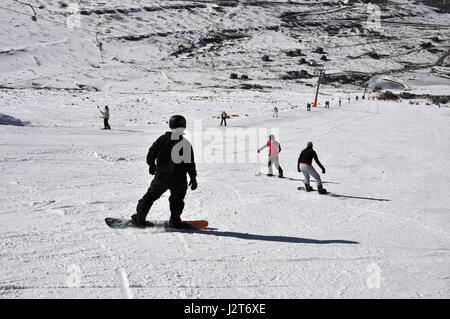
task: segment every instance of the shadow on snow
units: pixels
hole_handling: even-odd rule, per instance
[[[330,196],[335,197],[341,198],[358,199],[366,200],[379,201],[391,201],[388,199],[377,198],[367,197],[351,196],[347,195],[343,195],[332,193],[331,192]]]
[[[304,182],[304,179],[298,178],[287,177],[287,179],[294,181],[299,181]],[[322,181],[323,184],[335,184],[337,185],[341,183],[329,181]]]
[[[224,237],[235,238],[247,240],[254,240],[274,242],[288,243],[307,244],[358,244],[360,243],[355,241],[341,240],[320,240],[304,238],[285,236],[279,236],[261,235],[245,233],[234,232],[224,231],[225,232],[218,231],[214,228],[208,228],[202,231],[190,230],[169,230],[172,231],[176,231],[190,233],[194,233],[204,235]]]

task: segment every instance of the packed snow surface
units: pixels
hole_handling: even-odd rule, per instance
[[[2,297],[173,298],[204,298],[401,297],[449,297],[450,226],[449,169],[449,108],[433,105],[367,100],[354,101],[354,93],[324,91],[332,103],[330,109],[323,109],[324,94],[318,107],[307,113],[303,101],[310,100],[312,94],[286,90],[267,92],[240,90],[199,90],[195,92],[161,92],[145,95],[10,90],[2,93],[2,111],[31,121],[32,125],[25,127],[0,126],[0,159],[1,263],[0,292]],[[184,113],[191,129],[202,119],[204,153],[198,165],[199,189],[188,192],[183,219],[208,219],[211,228],[201,232],[167,232],[144,229],[111,230],[104,223],[104,217],[129,217],[151,181],[145,161],[147,151],[152,142],[167,129],[167,115]],[[255,175],[265,169],[266,153],[260,155],[260,163],[211,163],[214,151],[235,152],[229,140],[210,141],[211,128],[225,132],[215,117],[222,109],[241,116],[229,118],[227,130],[238,128],[278,128],[282,151],[279,158],[288,180]],[[327,171],[324,185],[334,196],[297,191],[304,178],[296,171],[296,161],[300,151],[310,139]],[[166,193],[152,208],[148,219],[167,219],[169,215],[168,198]],[[111,110],[111,131],[100,130],[102,123],[95,105],[107,104]],[[280,108],[280,118],[273,118],[271,110],[274,104]],[[342,106],[337,106],[337,96],[344,98]],[[262,136],[258,147],[265,142],[266,136]]]
[[[371,99],[375,93],[367,91],[363,100],[364,84],[372,78],[399,93],[402,88],[416,94],[448,95],[450,84],[449,74],[450,15],[409,0],[377,1],[378,9],[363,1],[316,0],[312,1],[81,1],[75,8],[72,1],[30,0],[36,12],[19,1],[7,0],[0,4],[0,116],[10,124],[19,118],[26,126],[0,125],[0,298],[386,298],[450,298],[450,289],[449,104],[431,105],[425,100],[391,102]],[[168,129],[167,122],[171,114],[183,114],[188,120],[187,136],[196,149],[199,188],[188,192],[183,219],[208,219],[210,228],[200,232],[141,229],[112,230],[103,222],[106,217],[129,218],[151,182],[145,158],[151,143]],[[322,177],[330,195],[298,191],[304,177],[295,170],[298,154],[311,140],[327,172]],[[269,131],[275,134],[282,147],[280,162],[287,179],[256,175],[267,170],[267,151],[257,154],[256,149],[266,143]],[[306,106],[314,97],[319,71],[343,77],[321,85],[318,107],[307,113]],[[165,220],[169,218],[168,193],[152,206],[148,219]],[[103,123],[99,110],[109,105],[111,130],[101,130]],[[219,115],[224,110],[230,115],[227,128],[219,126]],[[248,144],[235,143],[239,138],[249,136]],[[279,118],[272,117],[272,107],[279,108]],[[331,101],[329,110],[323,107],[326,100]]]

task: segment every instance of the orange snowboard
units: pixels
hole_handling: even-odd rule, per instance
[[[189,228],[197,230],[201,230],[206,229],[208,225],[208,221],[204,220],[196,220],[194,221],[184,221],[182,222],[190,226],[189,227]]]

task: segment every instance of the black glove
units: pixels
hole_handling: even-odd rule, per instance
[[[322,174],[325,174],[326,172],[325,168],[322,168]]]
[[[149,166],[149,174],[151,175],[155,175],[156,171],[156,167],[154,166]]]
[[[196,178],[191,178],[190,183],[189,181],[189,186],[191,186],[191,189],[192,191],[196,190],[198,185],[197,182]]]
[[[260,153],[260,150],[258,148],[257,152]]]

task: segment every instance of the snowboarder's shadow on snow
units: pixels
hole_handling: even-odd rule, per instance
[[[285,176],[281,178],[284,179],[292,181],[295,181],[304,182],[304,179],[291,177],[287,176]],[[337,182],[326,181],[322,181],[323,184],[341,184]],[[266,175],[268,174],[263,173],[259,172],[261,173],[256,174],[256,176]],[[276,177],[276,175],[273,176]]]
[[[287,178],[292,181],[297,181],[304,182],[304,179],[301,179],[288,177]],[[337,182],[326,181],[322,181],[323,184],[341,184]]]
[[[146,132],[137,130],[123,129],[114,129],[114,131],[124,132],[133,133],[141,133],[146,134],[144,133]]]
[[[335,197],[346,199],[348,198],[351,199],[360,199],[364,200],[381,201],[391,201],[388,199],[378,198],[364,197],[356,196],[342,195],[334,193],[330,193],[330,196]]]
[[[208,228],[205,230],[200,231],[194,230],[176,230],[181,232],[194,233],[204,235],[214,236],[235,238],[249,240],[254,240],[274,242],[290,243],[305,244],[358,244],[360,243],[355,241],[341,240],[320,240],[287,236],[279,236],[261,235],[245,233],[234,232],[224,231],[219,231],[215,228]]]

